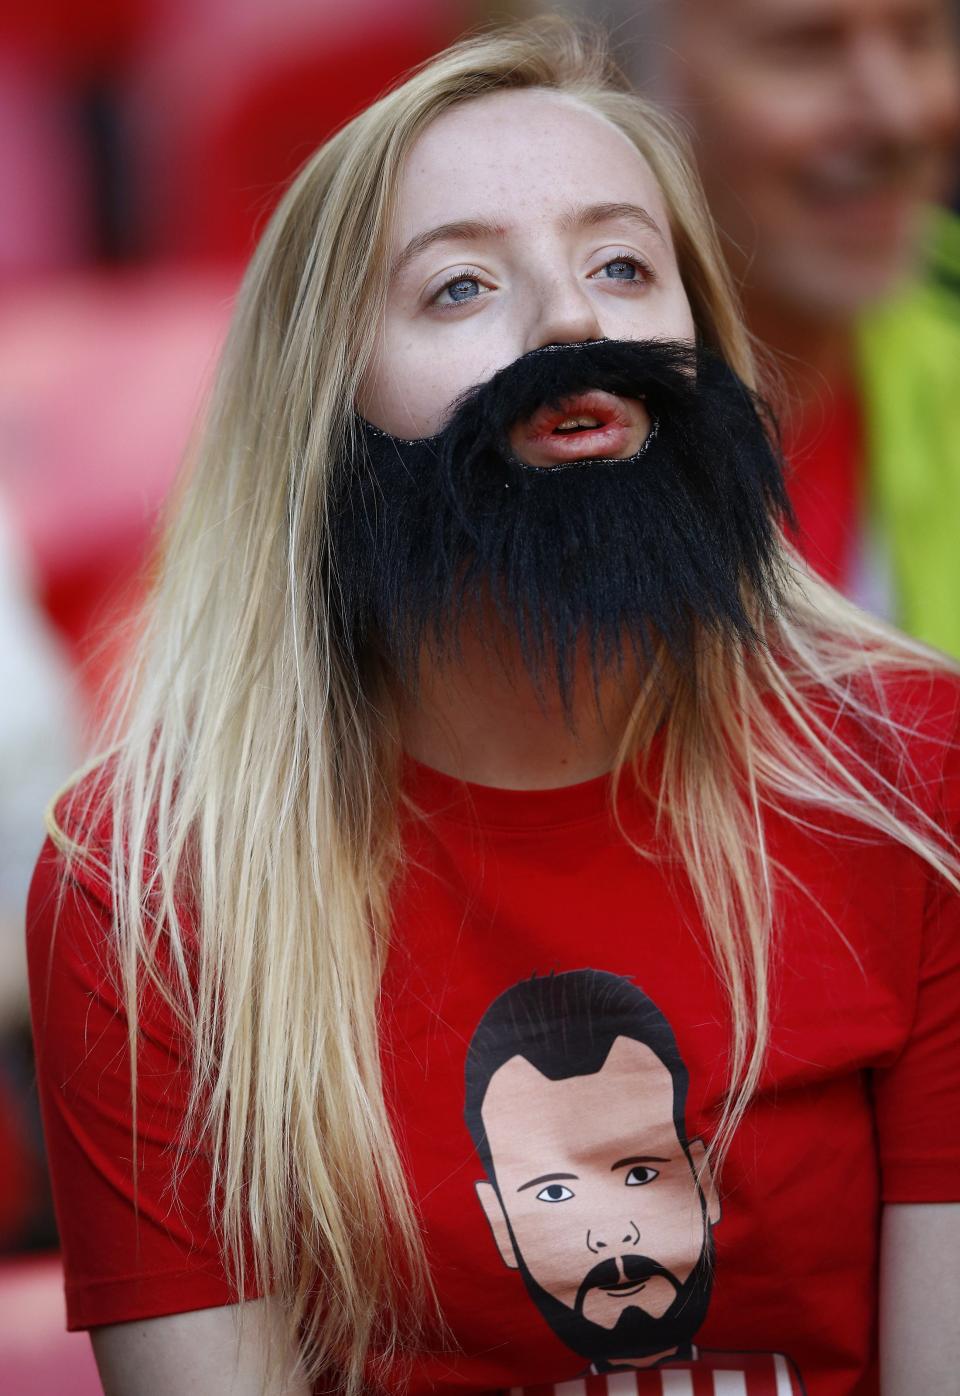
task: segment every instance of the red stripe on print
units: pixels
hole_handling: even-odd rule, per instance
[[[693,1396],[715,1396],[715,1390],[712,1371],[697,1363],[689,1368],[692,1379]]]
[[[761,1370],[751,1370],[746,1373],[746,1387],[748,1396],[778,1396],[778,1389],[775,1369],[771,1357],[769,1367]]]

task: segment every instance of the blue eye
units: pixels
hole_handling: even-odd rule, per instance
[[[475,278],[461,278],[444,288],[453,301],[460,301],[472,298],[479,293],[479,285]]]
[[[468,270],[464,270],[451,277],[433,296],[433,302],[447,307],[459,304],[477,298],[481,293],[482,288],[479,274]]]
[[[628,1186],[637,1186],[649,1183],[659,1176],[659,1171],[644,1165],[637,1165],[630,1169],[625,1178],[625,1184]]]
[[[652,269],[643,259],[632,253],[622,252],[601,265],[598,271],[591,273],[591,279],[599,279],[634,285],[641,287],[655,280],[655,275]]]
[[[573,1191],[559,1183],[555,1183],[546,1186],[536,1194],[536,1200],[551,1203],[557,1203],[565,1201],[573,1197]]]

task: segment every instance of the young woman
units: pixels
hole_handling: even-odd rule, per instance
[[[458,44],[364,113],[315,154],[279,206],[248,271],[190,477],[169,528],[137,668],[108,754],[60,803],[31,894],[30,949],[39,1074],[67,1276],[68,1323],[90,1328],[107,1392],[438,1391],[944,1393],[955,1383],[960,1241],[960,885],[952,827],[960,801],[957,676],[936,656],[867,618],[800,569],[778,529],[785,505],[774,452],[753,398],[751,353],[681,139],[660,114],[619,85],[597,46],[555,22]]]

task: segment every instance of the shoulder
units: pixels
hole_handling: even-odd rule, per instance
[[[879,656],[875,663],[849,664],[847,676],[827,685],[802,688],[803,702],[798,713],[793,697],[774,701],[774,718],[769,734],[774,760],[795,773],[802,765],[815,780],[817,793],[808,792],[830,828],[838,828],[848,837],[860,825],[869,805],[880,805],[906,829],[926,828],[926,835],[951,844],[960,822],[960,668],[932,653],[928,664],[920,651],[914,659],[892,663]],[[803,776],[792,793],[804,803]]]
[[[950,769],[956,766],[960,740],[960,666],[945,658],[938,660],[932,651],[930,662],[890,665],[881,661],[849,679],[845,701],[826,695],[820,709],[841,743],[854,750],[866,767],[871,767],[886,781],[914,796],[937,789]]]
[[[26,910],[26,947],[31,1006],[39,1069],[116,1069],[109,1052],[125,1049],[129,1009],[135,1001],[139,1036],[167,1046],[180,1041],[178,1000],[187,990],[181,975],[185,967],[192,973],[196,965],[196,923],[186,898],[176,898],[177,935],[170,934],[159,892],[153,891],[150,874],[157,862],[155,842],[142,859],[143,877],[132,887],[126,850],[118,858],[118,842],[128,843],[123,832],[116,836],[109,772],[101,767],[78,783],[55,809],[56,837],[45,840],[35,868]]]
[[[114,847],[114,831],[112,763],[104,761],[75,779],[54,805],[50,820],[51,830],[41,850],[34,881],[54,885],[73,882],[106,907],[113,905],[113,879],[111,871]]]
[[[137,901],[145,927],[159,928],[162,923],[160,896],[152,890],[152,875],[158,862],[155,836],[140,840],[131,839],[124,816],[116,807],[112,764],[106,760],[79,778],[54,806],[51,832],[41,849],[34,872],[27,907],[27,947],[32,979],[47,977],[46,960],[61,966],[99,965],[106,976],[116,972],[117,912],[132,883],[129,848],[135,843],[144,849],[138,856]],[[195,918],[190,915],[186,897],[175,899],[183,943],[191,944]],[[165,934],[150,935],[152,964],[162,972],[169,958]]]
[[[109,783],[103,766],[75,782],[57,802],[52,811],[51,830],[41,848],[33,874],[27,905],[26,925],[28,959],[34,984],[45,966],[45,952],[52,952],[56,941],[62,941],[57,953],[61,956],[69,946],[79,953],[90,951],[89,936],[93,931],[101,942],[107,941],[112,921],[113,894],[110,870],[112,839],[109,813]],[[87,928],[81,944],[77,944],[79,929]]]
[[[63,1022],[63,1009],[72,1004],[72,1016],[77,1016],[90,995],[108,992],[116,977],[112,880],[110,872],[111,840],[103,772],[79,780],[55,805],[52,821],[54,833],[46,837],[35,866],[26,908],[26,946],[35,1029],[49,1025],[51,1001],[55,1006],[54,1021]]]
[[[945,662],[942,666],[914,669],[880,676],[877,687],[882,699],[878,736],[888,777],[916,800],[935,819],[951,810],[960,812],[960,669]]]
[[[946,659],[941,662],[889,669],[881,668],[876,672],[871,686],[879,698],[881,715],[896,725],[918,750],[946,748],[952,745],[960,725],[960,666]]]

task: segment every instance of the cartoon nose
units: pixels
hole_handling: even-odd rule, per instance
[[[611,1247],[611,1240],[615,1246],[618,1228],[605,1228],[601,1230],[589,1229],[586,1235],[586,1243],[588,1250],[595,1254]],[[639,1243],[640,1237],[639,1229],[631,1219],[627,1224],[624,1232],[619,1238],[619,1246],[635,1245]]]

